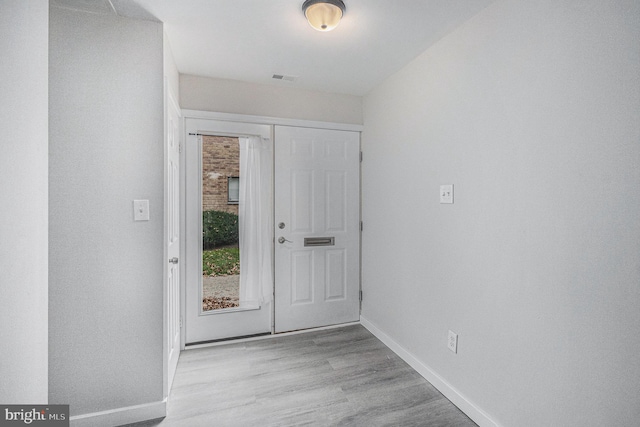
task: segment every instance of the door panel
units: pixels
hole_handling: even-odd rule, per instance
[[[342,300],[346,298],[346,250],[327,250],[326,257],[327,271],[325,289],[326,300]]]
[[[275,331],[280,332],[357,321],[359,317],[359,133],[354,132],[275,126],[275,210],[276,236],[281,238],[275,243]],[[311,238],[326,238],[326,243],[316,246],[305,240]]]
[[[180,216],[179,172],[180,156],[180,111],[175,101],[167,89],[166,149],[167,151],[166,180],[167,219],[166,217],[165,231],[167,250],[167,260],[168,270],[167,275],[166,306],[168,369],[168,392],[171,387],[180,352],[180,280],[179,262],[180,250],[179,226]]]

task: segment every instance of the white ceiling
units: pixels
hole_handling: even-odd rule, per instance
[[[165,24],[165,28],[177,67],[180,73],[348,94],[363,95],[425,50],[439,39],[476,14],[494,0],[345,0],[346,12],[340,25],[334,31],[323,33],[312,29],[307,23],[301,10],[302,0],[109,0],[120,15],[142,15],[134,6],[139,6]],[[273,73],[298,77],[294,82],[279,81],[272,79]]]

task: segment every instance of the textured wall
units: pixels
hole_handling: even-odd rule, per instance
[[[267,85],[249,83],[232,80],[210,78],[188,75],[180,75],[180,104],[182,108],[196,110],[295,119],[355,124],[362,124],[362,97],[350,95],[336,94]]]
[[[48,3],[37,0],[2,0],[0,4],[0,91],[2,98],[0,105],[0,146],[3,150],[0,159],[0,286],[0,404],[47,403],[48,347],[47,328],[48,292],[48,182]]]
[[[640,420],[640,357],[640,117],[640,3],[634,0],[563,0],[526,2],[513,0],[495,2],[380,85],[365,98],[363,185],[363,315],[500,424],[506,426],[633,426]],[[438,191],[440,184],[454,184],[455,204],[439,204]],[[458,354],[454,355],[446,347],[448,329],[459,333]]]
[[[52,7],[50,13],[50,155],[49,167],[50,325],[49,403],[70,403],[72,416],[162,401],[163,397],[163,204],[163,33],[161,23],[137,21],[116,16],[86,13]],[[133,222],[133,199],[149,199],[150,221]]]

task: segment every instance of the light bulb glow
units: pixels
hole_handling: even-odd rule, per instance
[[[333,4],[320,2],[311,5],[305,9],[305,15],[310,25],[316,30],[325,32],[334,29],[339,23],[342,17],[343,13],[341,8]]]

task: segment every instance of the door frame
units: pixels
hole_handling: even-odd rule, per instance
[[[338,123],[298,119],[278,118],[274,117],[225,113],[186,109],[182,109],[181,124],[182,134],[181,141],[187,141],[188,133],[186,125],[187,119],[197,119],[227,122],[231,122],[271,126],[272,144],[276,143],[273,138],[273,128],[277,125],[351,131],[362,132],[365,126],[358,124]],[[180,156],[180,260],[186,260],[186,162],[185,150],[183,149]],[[180,268],[180,307],[181,329],[181,350],[185,350],[186,340],[186,332],[183,319],[186,315],[186,268]],[[272,304],[271,327],[273,332],[273,308],[275,304]],[[361,273],[359,279],[361,285]]]

